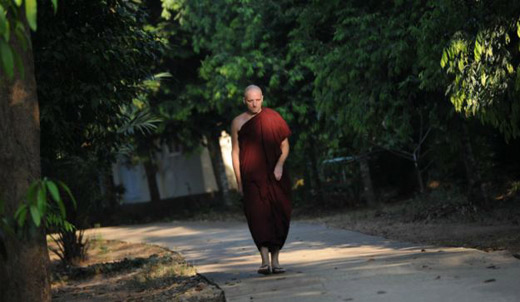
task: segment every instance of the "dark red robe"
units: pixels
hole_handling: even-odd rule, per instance
[[[279,113],[269,108],[263,108],[260,112],[245,123],[238,132],[240,170],[244,196],[243,201],[243,208],[253,240],[259,251],[261,246],[267,246],[271,252],[275,246],[281,250],[287,237],[292,209],[291,198],[291,185],[286,165],[283,170],[282,177],[278,182],[274,175],[274,168],[282,152],[280,146],[284,139],[291,135],[291,131],[286,123]]]

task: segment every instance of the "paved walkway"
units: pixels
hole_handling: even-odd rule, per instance
[[[161,245],[182,253],[188,261],[197,267],[197,271],[220,285],[224,290],[228,301],[321,301],[473,301],[520,301],[520,261],[504,252],[488,253],[472,249],[431,247],[392,241],[355,232],[327,227],[323,225],[292,221],[286,244],[280,254],[280,263],[287,269],[287,273],[266,276],[257,274],[260,258],[245,222],[183,222],[178,222],[104,228],[88,231],[100,235],[105,239],[115,239],[133,242],[143,242]]]

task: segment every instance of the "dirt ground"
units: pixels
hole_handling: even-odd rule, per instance
[[[154,245],[140,244],[134,244],[111,240],[105,240],[98,238],[91,238],[87,258],[83,261],[79,261],[77,266],[65,268],[59,265],[59,258],[51,252],[52,297],[53,301],[77,302],[82,301],[220,301],[225,301],[223,291],[216,285],[197,273],[195,268],[191,264],[187,263],[179,253]],[[56,247],[55,242],[49,241],[49,247]]]
[[[458,222],[452,217],[448,219],[438,219],[427,221],[408,221],[405,216],[395,215],[379,210],[354,210],[340,212],[335,214],[309,215],[299,215],[296,219],[300,221],[324,223],[330,226],[401,241],[455,247],[470,247],[486,251],[497,250],[507,250],[514,256],[520,259],[520,225],[508,221],[468,222]]]

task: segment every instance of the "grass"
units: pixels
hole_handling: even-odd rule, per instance
[[[153,256],[149,258],[148,263],[142,268],[140,272],[133,277],[129,282],[129,284],[132,288],[143,289],[154,287],[159,287],[164,285],[173,283],[173,281],[177,279],[196,275],[196,268],[185,262],[178,262],[168,256],[152,259]]]

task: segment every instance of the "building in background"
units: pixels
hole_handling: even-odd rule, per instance
[[[166,199],[190,195],[194,195],[208,193],[218,191],[218,188],[210,156],[206,147],[201,148],[201,152],[195,152],[190,154],[184,153],[181,146],[173,144],[163,145],[160,152],[157,155],[157,168],[156,179],[161,199]],[[147,202],[151,200],[145,170],[143,164],[133,165],[133,166],[126,164],[123,160],[119,160],[112,166],[115,185],[123,185],[125,189],[123,197],[123,204]],[[220,144],[223,160],[230,189],[237,187],[232,166],[231,153],[231,140],[230,135],[223,131],[220,140]]]

